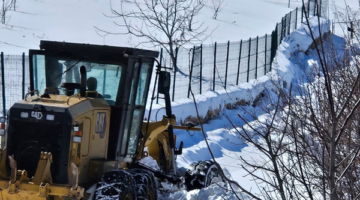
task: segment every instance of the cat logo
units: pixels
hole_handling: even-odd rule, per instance
[[[38,119],[42,119],[43,115],[41,112],[32,111],[31,113],[31,117]]]
[[[99,134],[100,134],[100,138],[104,138],[105,134],[106,126],[106,112],[100,112],[98,113],[97,114],[96,121],[95,132]]]

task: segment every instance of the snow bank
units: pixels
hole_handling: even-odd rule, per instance
[[[309,50],[314,47],[313,41],[311,37],[311,33],[307,25],[303,24],[299,29],[295,31],[285,38],[279,46],[277,52],[276,57],[274,58],[271,75],[273,80],[276,79],[283,81],[286,85],[284,85],[285,88],[289,88],[291,83],[298,86],[299,82],[308,82],[306,75],[318,66],[318,62],[316,58],[312,58],[313,56],[307,54]],[[312,29],[312,33],[317,40],[321,39],[320,38],[320,32],[321,32],[323,40],[329,37],[330,33],[330,21],[326,19],[320,18],[320,27],[318,24],[318,17],[310,18],[309,22]],[[343,41],[339,41],[336,43],[343,43]]]
[[[251,102],[266,88],[271,87],[271,82],[267,76],[262,76],[256,80],[252,80],[248,83],[241,84],[240,86],[234,86],[230,87],[226,90],[213,91],[209,91],[202,94],[195,95],[195,97],[200,116],[205,117],[205,116],[209,109],[220,109],[224,108],[226,104],[234,104],[242,99],[246,102]],[[182,99],[172,102],[172,112],[177,116],[177,121],[182,120],[189,116],[196,116],[196,112],[193,100],[191,99]],[[154,104],[152,110],[150,120],[160,120],[165,113],[165,109],[161,109],[166,105],[158,103],[160,104]],[[148,105],[146,110],[145,117],[147,117],[148,113],[149,105]]]
[[[159,200],[178,199],[198,200],[202,199],[213,200],[233,199],[237,199],[236,195],[232,192],[225,192],[227,191],[222,188],[226,187],[222,184],[218,184],[220,185],[212,185],[206,188],[204,188],[200,190],[194,190],[187,192],[186,190],[178,191],[179,192],[165,194],[159,197]],[[238,191],[236,191],[239,198],[243,200],[250,199],[249,197],[243,194]]]
[[[204,115],[209,107],[213,108],[220,105],[224,108],[225,104],[243,99],[250,102],[250,106],[253,100],[265,89],[270,91],[275,87],[273,81],[283,83],[283,87],[289,88],[291,82],[292,83],[299,86],[301,80],[301,76],[305,76],[306,72],[317,66],[317,60],[313,54],[308,51],[312,44],[312,39],[308,36],[309,28],[304,25],[284,39],[278,49],[272,68],[272,72],[248,83],[217,92],[209,92],[195,97],[199,106],[200,114]],[[242,169],[239,157],[249,160],[259,160],[263,161],[258,151],[253,146],[249,146],[239,139],[237,135],[236,130],[232,128],[225,116],[229,118],[238,128],[245,124],[237,117],[237,113],[251,122],[253,118],[241,109],[228,110],[224,109],[218,118],[209,122],[203,126],[212,151],[217,161],[221,166],[229,171],[233,179],[245,188],[255,192],[259,191],[259,185],[253,181],[252,177],[246,176],[247,172]],[[178,141],[184,141],[184,145],[183,154],[177,158],[177,164],[181,171],[189,165],[192,161],[211,159],[211,157],[201,133],[188,133],[184,131],[175,131]],[[179,118],[185,119],[189,115],[195,116],[194,106],[192,100],[188,99],[173,103],[173,112]],[[310,23],[313,28],[315,37],[319,37],[319,28],[323,36],[329,32],[329,20],[321,19],[320,29],[317,25],[317,18],[311,18]],[[269,115],[264,113],[258,107],[246,106],[242,108],[255,113],[257,118],[263,121],[268,119]],[[177,193],[177,197],[175,193],[171,198],[196,199],[191,193],[182,194]],[[333,40],[339,44],[345,41],[333,36]],[[165,113],[160,109],[158,119]],[[153,113],[160,107],[158,104]],[[214,197],[204,197],[205,199]]]
[[[248,83],[244,83],[238,86],[233,86],[225,90],[225,89],[217,91],[209,91],[202,94],[195,95],[196,102],[198,107],[200,116],[204,117],[209,109],[223,109],[227,103],[234,104],[239,101],[243,100],[251,105],[258,95],[265,90],[265,88],[270,90],[274,87],[272,81],[280,79],[288,83],[295,81],[294,78],[300,73],[299,69],[295,67],[291,67],[292,65],[290,58],[296,54],[301,57],[305,55],[305,53],[313,43],[313,42],[310,36],[310,30],[306,25],[302,25],[300,28],[292,33],[283,40],[278,49],[277,55],[272,66],[273,71],[264,76],[259,77],[257,80],[252,80]],[[172,102],[172,109],[177,118],[177,121],[183,120],[190,116],[196,116],[196,112],[193,100],[191,99],[182,99]],[[330,30],[330,21],[322,18],[320,20],[321,25],[318,27],[318,18],[314,17],[309,20],[315,38],[319,38],[321,32],[323,36],[327,35]],[[164,104],[154,104],[151,114],[150,120],[160,120],[165,113]],[[149,106],[148,104],[145,115],[147,118]]]

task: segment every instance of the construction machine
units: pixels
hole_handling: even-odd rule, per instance
[[[29,50],[29,66],[30,84],[29,91],[22,100],[14,104],[7,113],[6,121],[0,125],[1,144],[0,155],[0,199],[4,200],[95,199],[157,199],[158,192],[167,192],[169,184],[179,189],[197,189],[223,181],[220,171],[211,161],[201,161],[192,163],[183,175],[176,170],[175,158],[182,153],[183,141],[176,149],[176,137],[172,129],[179,129],[200,131],[200,129],[190,124],[186,126],[176,126],[176,119],[171,110],[169,90],[171,74],[157,63],[158,52],[154,51],[131,48],[47,41],[41,41],[40,50]],[[158,84],[158,92],[164,98],[166,113],[162,120],[152,122],[144,119],[152,75],[156,75],[153,83]],[[141,162],[150,156],[155,160],[158,168],[151,167]]]

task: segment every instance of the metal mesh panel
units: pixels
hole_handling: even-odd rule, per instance
[[[292,11],[290,15],[291,15],[290,31],[291,32],[295,31],[297,27],[297,19],[298,13],[297,15],[297,10],[293,10],[295,11]]]
[[[228,67],[228,71],[227,76],[228,74],[227,81],[227,86],[231,86],[236,85],[237,75],[238,71],[238,67],[240,48],[240,42],[231,42],[230,45],[229,50]]]
[[[203,52],[202,60],[203,66],[202,91],[204,92],[208,91],[213,90],[213,85],[214,59],[214,45],[203,45],[203,49],[202,54]]]
[[[3,107],[2,108],[3,102],[2,96],[3,94],[2,87],[2,83],[1,79],[2,75],[2,71],[0,69],[0,93],[1,91],[0,95],[1,93],[0,100],[1,105],[0,103],[1,107],[0,108],[0,115],[3,116],[4,116]],[[2,62],[3,62],[1,56],[0,57],[0,66]],[[5,60],[6,60],[4,55],[4,63],[5,65]]]
[[[265,40],[266,40],[265,36],[263,36],[258,38],[258,48],[257,65],[257,77],[259,77],[265,75],[265,45]]]
[[[306,2],[305,5],[306,10],[309,16],[313,16],[317,15],[317,8],[316,1],[314,0],[310,0]]]
[[[177,99],[183,98],[187,98],[188,93],[189,75],[189,67],[191,63],[191,56],[189,56],[190,50],[185,48],[180,48],[178,51],[177,65],[178,69],[176,73],[175,84],[175,94],[174,98]]]
[[[191,87],[194,94],[200,94],[200,64],[201,50],[200,46],[193,48],[191,52],[192,64],[192,66]]]
[[[241,54],[240,69],[239,80],[239,84],[245,82],[247,82],[248,63],[249,53],[249,44],[250,44],[249,40],[243,40]]]
[[[250,55],[250,59],[249,76],[249,80],[257,78],[256,77],[256,54],[257,42],[256,38],[252,38],[251,41]]]
[[[277,32],[278,36],[277,41],[277,45],[279,46],[281,42],[282,38],[282,22],[278,23],[277,24]]]
[[[225,74],[226,66],[227,47],[227,43],[219,43],[221,44],[217,44],[216,62],[215,81],[215,90],[219,90],[224,89]]]
[[[6,99],[5,100],[6,110],[9,110],[12,105],[16,102],[22,100],[22,70],[23,72],[22,65],[22,56],[20,55],[5,55],[4,58],[4,63],[5,67],[4,71],[5,81],[5,95]]]
[[[285,33],[285,36],[284,37],[288,36],[290,34],[290,30],[291,18],[291,14],[290,13],[286,15],[285,18],[286,23],[285,24],[285,31],[284,29]]]
[[[309,9],[309,15],[311,16],[315,16],[317,14],[316,5],[316,4],[315,0],[310,0],[309,3],[310,8]]]
[[[321,3],[320,9],[320,13],[322,17],[328,18],[330,16],[328,16],[329,0],[320,0],[320,5]]]
[[[272,47],[271,44],[272,46],[271,39],[272,39],[270,34],[269,36],[268,34],[267,38],[267,42],[266,40],[267,44],[266,59],[266,72],[267,74],[270,70],[270,66],[272,61],[271,58],[271,51]]]

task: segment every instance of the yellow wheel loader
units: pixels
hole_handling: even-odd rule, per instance
[[[169,93],[170,81],[170,73],[165,71],[160,65],[156,65],[156,73],[153,72],[153,67],[159,52],[140,49],[46,41],[41,41],[40,50],[29,50],[29,59],[30,91],[23,100],[14,104],[7,113],[5,125],[0,125],[1,144],[0,155],[0,200],[101,199],[157,199],[158,192],[169,190],[166,185],[172,185],[180,189],[198,189],[223,180],[218,170],[211,161],[201,161],[191,164],[185,174],[181,175],[176,171],[175,156],[181,154],[183,143],[176,149],[176,138],[172,129],[201,130],[193,126],[175,126],[176,119],[171,110]],[[164,97],[166,105],[166,114],[161,121],[153,122],[143,120],[150,83],[153,74],[160,94]],[[150,167],[141,161],[150,156],[157,162],[158,169]]]

